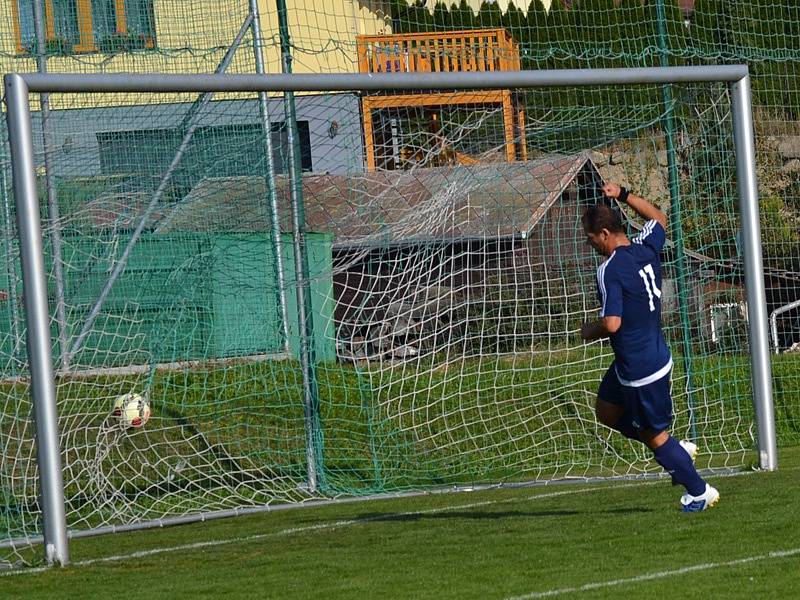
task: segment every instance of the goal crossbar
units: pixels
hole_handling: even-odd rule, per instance
[[[71,74],[31,74],[7,75],[6,81],[19,77],[31,93],[132,92],[174,93],[183,92],[233,92],[334,91],[361,90],[365,91],[439,89],[484,89],[632,84],[658,84],[704,82],[739,82],[749,76],[748,67],[744,65],[722,65],[718,66],[704,66],[603,69],[575,69],[528,71],[356,74],[233,74],[207,74],[177,75],[155,74],[103,74],[90,76]]]

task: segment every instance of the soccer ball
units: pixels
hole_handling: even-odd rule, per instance
[[[149,402],[142,395],[135,393],[127,393],[117,397],[114,403],[113,410],[113,415],[118,418],[125,428],[138,428],[143,427],[150,417],[151,412]]]

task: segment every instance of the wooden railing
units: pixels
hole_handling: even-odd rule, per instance
[[[519,47],[504,29],[500,29],[408,34],[376,35],[357,36],[359,67],[360,73],[500,71],[520,70]]]

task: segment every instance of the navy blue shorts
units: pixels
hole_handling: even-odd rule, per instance
[[[598,393],[599,398],[612,404],[623,406],[634,428],[641,431],[648,430],[655,432],[660,432],[668,429],[673,419],[673,410],[671,394],[671,371],[661,378],[651,383],[636,387],[622,385],[617,376],[613,361],[601,382]]]

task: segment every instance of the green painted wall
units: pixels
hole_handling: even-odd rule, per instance
[[[279,353],[283,351],[276,271],[271,242],[267,233],[227,234],[147,234],[143,235],[131,253],[126,269],[121,273],[79,355],[72,362],[84,367],[105,367]],[[68,334],[74,340],[129,238],[127,233],[96,238],[64,237]],[[335,360],[331,266],[331,234],[308,234],[316,356],[319,361]],[[299,355],[293,248],[290,234],[284,234],[283,243],[290,322],[290,347],[295,357]],[[0,353],[11,355],[14,345],[10,296],[0,302]],[[8,262],[3,254],[0,270],[0,289],[10,292]],[[56,312],[53,280],[49,281],[51,314]],[[54,356],[59,356],[57,327],[53,324]],[[21,305],[21,289],[16,290]]]

